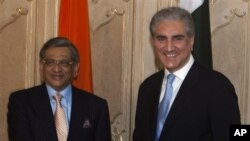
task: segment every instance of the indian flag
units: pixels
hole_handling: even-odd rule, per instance
[[[211,38],[210,25],[209,6],[209,0],[179,0],[179,6],[187,10],[192,14],[195,24],[195,39],[193,51],[194,58],[203,65],[208,68],[211,68],[212,70],[212,57]]]
[[[88,8],[88,1],[86,0],[61,0],[60,3],[59,27],[59,31],[57,35],[69,38],[76,46],[79,52],[80,58],[80,68],[79,73],[77,77],[78,78],[73,81],[74,86],[85,90],[89,92],[93,92],[92,79],[91,58],[90,37],[89,29]]]

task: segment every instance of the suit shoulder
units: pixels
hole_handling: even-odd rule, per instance
[[[34,87],[23,89],[12,92],[9,96],[9,104],[15,104],[13,103],[17,104],[18,103],[22,105],[24,104],[28,104],[33,97],[33,96],[37,95],[35,94],[41,91],[43,91],[42,86],[34,86]]]
[[[207,69],[203,67],[201,67],[201,72],[200,70],[202,78],[207,80],[207,81],[218,85],[219,86],[225,85],[232,86],[232,84],[228,77],[226,76],[222,73],[216,70],[208,69]]]
[[[78,88],[75,87],[73,88],[75,92],[72,92],[76,94],[77,94],[81,97],[85,99],[87,99],[91,101],[102,102],[106,102],[106,100],[105,99],[98,96],[94,94]]]
[[[217,81],[217,82],[221,84],[224,83],[222,84],[233,86],[233,85],[227,76],[226,76],[222,73],[218,71],[214,70],[213,69],[214,77]]]
[[[162,70],[160,71],[155,73],[147,77],[142,83],[142,85],[144,85],[157,82],[158,81],[162,81],[162,80],[164,76],[164,70]]]
[[[39,89],[41,89],[42,86],[35,86],[33,87],[27,88],[25,89],[17,90],[11,93],[10,96],[11,97],[22,97],[27,96],[33,93]]]

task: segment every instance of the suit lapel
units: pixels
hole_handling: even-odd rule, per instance
[[[69,129],[68,140],[73,140],[78,139],[83,136],[79,130],[84,128],[84,121],[86,117],[85,116],[90,114],[87,114],[91,108],[91,107],[88,106],[88,104],[86,104],[88,100],[85,96],[84,98],[84,94],[79,92],[76,88],[72,87],[72,105],[71,114],[70,125]],[[90,118],[92,117],[87,117]],[[90,125],[91,127],[91,122]],[[87,120],[89,120],[88,118]]]
[[[163,133],[165,133],[172,128],[172,127],[178,120],[182,115],[180,114],[185,113],[185,107],[188,107],[189,100],[191,99],[193,91],[195,88],[195,84],[196,84],[198,80],[199,70],[200,69],[198,64],[195,62],[191,68],[183,82],[175,99],[173,103],[168,116],[165,122],[165,124],[163,128]]]
[[[31,102],[37,115],[38,121],[39,121],[41,126],[43,130],[43,134],[44,132],[46,137],[47,135],[47,139],[52,140],[57,140],[56,131],[54,123],[54,118],[50,103],[50,102],[47,90],[45,84],[43,84],[34,91],[34,93],[31,98]]]
[[[164,70],[163,70],[159,72],[158,73],[155,79],[153,84],[150,86],[148,86],[152,88],[151,91],[147,92],[149,93],[147,94],[151,96],[149,97],[153,99],[151,104],[149,104],[150,108],[152,105],[152,111],[151,113],[153,114],[149,114],[153,117],[151,117],[152,121],[151,124],[152,122],[152,132],[151,136],[152,135],[151,139],[154,140],[155,136],[155,130],[153,129],[156,129],[157,123],[157,119],[158,109],[159,101],[161,90],[162,83],[164,76]]]

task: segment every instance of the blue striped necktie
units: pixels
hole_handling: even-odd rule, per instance
[[[167,81],[166,90],[163,98],[159,105],[158,110],[157,122],[156,133],[156,137],[155,141],[158,141],[160,137],[165,121],[168,115],[169,109],[169,107],[173,91],[173,87],[172,84],[175,78],[175,75],[173,74],[169,74],[167,77]]]

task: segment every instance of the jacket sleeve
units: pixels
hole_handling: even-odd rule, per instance
[[[95,137],[95,141],[111,141],[111,136],[110,119],[109,114],[108,105],[106,101],[105,101],[99,105],[98,109],[99,113],[96,130]]]
[[[210,113],[210,118],[211,126],[213,134],[214,141],[229,141],[230,134],[229,133],[229,129],[230,125],[235,124],[240,124],[240,113],[238,105],[238,100],[233,86],[228,80],[227,82],[220,85],[218,90],[217,93],[213,94],[213,96],[211,100]]]
[[[32,141],[28,118],[27,118],[25,110],[25,105],[28,103],[25,103],[24,98],[19,96],[17,93],[13,93],[15,94],[11,94],[9,98],[8,108],[7,117],[8,131],[9,141]]]

